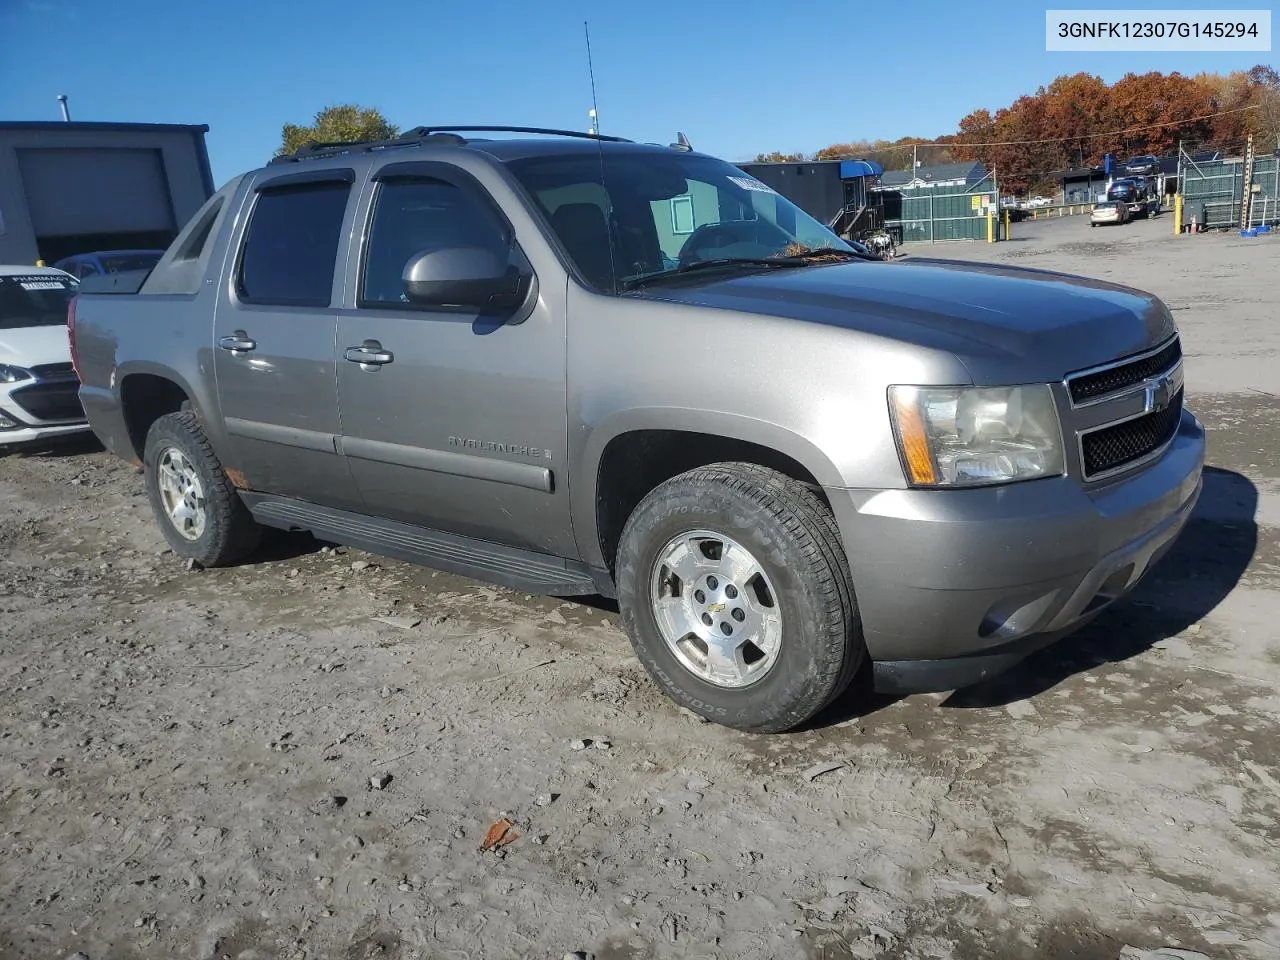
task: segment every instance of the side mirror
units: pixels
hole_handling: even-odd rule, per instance
[[[411,258],[402,272],[404,292],[410,302],[426,306],[461,306],[484,310],[509,310],[519,306],[527,296],[530,276],[509,263],[505,250],[502,254],[480,247],[453,247],[422,252]]]

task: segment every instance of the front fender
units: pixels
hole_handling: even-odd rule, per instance
[[[603,569],[606,565],[601,549],[596,506],[598,478],[602,459],[610,442],[627,433],[649,430],[657,430],[707,434],[750,443],[771,449],[799,463],[823,486],[841,486],[843,482],[836,466],[814,441],[787,427],[767,421],[726,412],[675,407],[650,406],[617,411],[601,420],[588,433],[579,454],[579,467],[571,482],[571,499],[575,534],[581,557],[591,566]]]

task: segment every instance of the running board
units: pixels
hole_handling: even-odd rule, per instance
[[[373,553],[479,579],[525,592],[553,596],[589,596],[604,593],[603,585],[586,566],[578,562],[398,522],[300,501],[244,491],[240,494],[257,522],[278,529],[309,531],[318,538],[366,550]]]

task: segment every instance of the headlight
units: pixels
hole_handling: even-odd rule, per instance
[[[32,378],[30,372],[20,367],[4,364],[0,364],[0,383],[13,383]]]
[[[988,388],[892,386],[888,394],[898,445],[908,481],[914,486],[975,486],[1061,475],[1064,471],[1063,443],[1055,403],[1048,385]]]

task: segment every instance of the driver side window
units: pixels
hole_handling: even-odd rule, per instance
[[[479,247],[504,253],[510,245],[506,230],[484,203],[465,190],[442,180],[422,178],[384,180],[378,188],[365,252],[358,305],[363,306],[404,306],[408,302],[403,291],[402,274],[407,263],[416,255],[429,250],[457,247]]]

